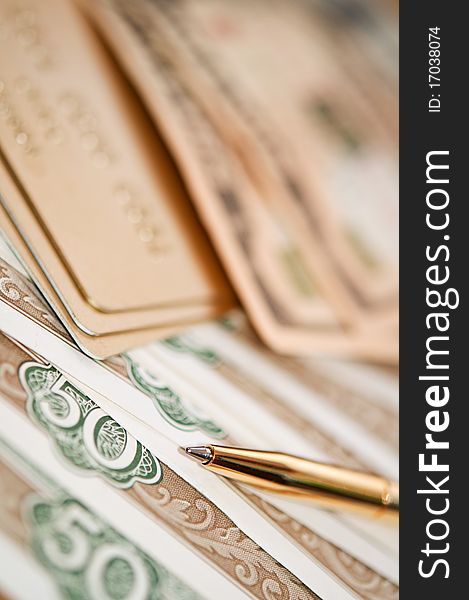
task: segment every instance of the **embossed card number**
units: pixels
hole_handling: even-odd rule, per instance
[[[84,300],[97,310],[106,313],[154,308],[177,304],[212,303],[227,295],[224,280],[167,153],[141,109],[73,3],[56,0],[30,0],[27,7],[11,2],[2,3],[0,10],[0,65],[2,75],[0,85],[0,157],[22,195],[21,203],[2,196],[2,201],[41,262],[46,265],[54,286],[63,292],[63,282],[57,274],[51,275],[51,261],[45,249],[48,243]]]

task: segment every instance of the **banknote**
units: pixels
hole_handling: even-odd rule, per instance
[[[357,447],[355,434],[345,438],[343,423],[338,416],[338,429],[331,434],[320,420],[310,419],[306,426],[299,426],[300,419],[291,418],[292,409],[285,400],[291,392],[289,385],[283,397],[273,393],[268,394],[250,381],[248,386],[236,387],[204,369],[197,369],[190,360],[180,359],[177,364],[150,347],[128,353],[124,359],[124,368],[113,365],[123,377],[149,397],[160,417],[169,422],[176,428],[199,432],[199,439],[205,435],[218,436],[225,442],[252,447],[277,449],[281,448],[318,459],[352,465],[356,468],[369,468],[370,462],[375,471],[395,475],[396,456],[386,451],[381,444],[359,432],[362,449],[368,447],[368,453],[361,452],[361,464],[349,449]],[[396,575],[397,533],[396,529],[343,514],[319,515],[309,507],[303,510],[293,503],[279,503],[277,497],[269,496],[265,499],[284,513],[283,520],[289,515],[317,534],[320,520],[322,535],[342,548],[347,547],[352,554],[393,579]],[[350,532],[360,532],[362,537],[358,540]],[[158,428],[158,421],[154,415],[151,422]],[[299,410],[301,417],[305,422],[304,411]],[[344,439],[334,439],[341,432]],[[374,460],[369,459],[369,455],[376,455]],[[201,379],[206,380],[207,384],[200,384]]]
[[[201,363],[208,366],[238,387],[268,403],[272,411],[278,410],[282,418],[304,432],[305,436],[315,439],[314,427],[307,415],[300,411],[293,411],[291,402],[285,404],[277,397],[300,395],[300,390],[318,398],[326,405],[364,428],[368,434],[384,442],[397,451],[398,443],[398,417],[396,408],[381,403],[368,393],[354,389],[348,382],[342,380],[333,369],[325,369],[320,360],[304,362],[297,359],[279,357],[273,353],[264,352],[264,347],[252,336],[227,333],[219,324],[208,324],[201,327],[194,327],[176,336],[172,336],[153,346],[152,350],[176,364],[178,354],[187,353],[198,358]],[[364,465],[358,458],[344,455],[343,443],[335,444],[330,440],[323,439],[322,445],[340,462],[344,461]],[[296,382],[289,386],[281,386],[280,381]],[[166,348],[176,354],[172,361]]]
[[[196,515],[200,515],[200,510],[209,512],[209,518],[204,520],[214,526],[212,510],[220,510],[233,516],[240,531],[250,530],[253,535],[253,541],[273,551],[273,555],[284,565],[289,564],[289,568],[308,586],[319,594],[328,596],[332,593],[335,597],[350,597],[346,587],[337,586],[330,577],[324,577],[323,571],[284,536],[280,534],[280,528],[276,529],[261,515],[224,484],[213,478],[209,482],[200,480],[200,469],[193,469],[185,457],[179,455],[178,448],[181,441],[175,444],[160,434],[165,429],[155,418],[155,413],[151,410],[152,418],[145,417],[147,423],[151,423],[151,429],[144,427],[141,422],[136,424],[126,411],[121,410],[112,402],[106,401],[104,397],[99,396],[101,406],[114,415],[132,431],[138,430],[137,437],[158,456],[160,464],[171,463],[172,467],[168,472],[175,473],[177,490],[182,494],[181,501],[185,506],[186,498],[190,498],[190,490],[205,489],[208,494],[207,498],[208,506],[197,503],[199,510]],[[236,548],[238,541],[243,547],[249,545],[237,532],[238,528],[214,528],[221,537],[229,536],[228,546],[217,545],[216,534],[213,541],[221,554],[232,553],[239,558]],[[173,439],[184,440],[188,443],[196,438],[185,434],[174,435],[177,430],[173,425]],[[285,581],[290,581],[293,576],[293,590],[298,593],[299,580],[295,579],[294,575],[287,575]],[[164,513],[169,519],[178,517],[173,514],[173,505],[169,505]],[[194,544],[205,546],[200,536],[189,535]],[[248,580],[254,585],[260,580],[254,576]],[[208,552],[212,557],[211,542],[207,542]],[[132,394],[128,387],[126,395],[127,401]],[[194,502],[200,497],[200,492],[195,492]],[[251,556],[257,565],[258,557]],[[207,534],[211,535],[212,530],[209,526]],[[154,509],[154,503],[149,501],[150,506]],[[282,576],[283,572],[273,569]],[[189,482],[196,484],[195,489]],[[337,590],[331,592],[331,586]],[[217,559],[218,553],[213,557]]]
[[[214,394],[197,394],[197,388],[181,395],[168,387],[167,381],[176,382],[182,379],[178,368],[171,373],[162,361],[151,363],[151,355],[139,363],[138,356],[133,355],[107,362],[107,366],[129,382],[151,399],[146,411],[137,396],[133,399],[129,389],[123,394],[115,388],[108,396],[117,402],[127,413],[119,413],[127,419],[129,410],[140,419],[141,423],[151,424],[154,430],[150,439],[154,439],[154,431],[160,431],[183,444],[202,440],[207,434],[212,439],[237,439],[250,443],[256,438],[259,444],[273,444],[262,439],[259,428],[248,436],[240,426],[242,407],[237,412],[235,418],[228,419],[225,410],[211,411],[216,404]],[[315,540],[321,540],[322,556],[315,555],[311,546],[306,549],[321,566],[330,570],[335,574],[343,574],[342,580],[353,589],[360,589],[364,594],[363,585],[357,577],[359,570],[363,568],[372,590],[388,590],[391,598],[397,589],[376,573],[384,571],[394,579],[394,559],[382,550],[382,540],[378,547],[371,540],[370,532],[357,534],[357,523],[348,524],[326,514],[309,509],[299,518],[291,518],[292,507],[278,507],[270,497],[261,505],[258,497],[250,499],[257,511],[261,511],[263,518],[276,516],[276,525],[287,533],[297,543],[308,538],[297,535],[300,530],[305,534],[309,531]],[[286,431],[287,439],[298,440],[300,436],[281,429],[276,425],[277,446]],[[260,416],[252,419],[254,423],[265,422],[270,407],[266,406]],[[86,384],[92,388],[101,387],[88,377]],[[213,483],[200,480],[199,485],[213,487]],[[295,446],[311,453],[310,446]],[[343,571],[346,563],[354,566],[351,570]],[[226,393],[225,389],[218,389],[215,395]],[[238,403],[241,392],[231,400]],[[116,407],[109,403],[107,409],[115,411]],[[171,461],[176,461],[180,458],[172,454]],[[368,563],[373,565],[373,569],[364,566]],[[356,556],[361,556],[364,562],[357,560]],[[104,399],[100,397],[100,402],[104,404]],[[163,428],[163,423],[171,426]],[[187,363],[183,370],[187,370]]]
[[[398,438],[398,399],[397,374],[392,374],[372,366],[354,362],[311,357],[298,358],[281,356],[271,351],[262,344],[254,334],[247,321],[240,313],[236,314],[232,313],[230,317],[209,325],[191,328],[183,334],[165,339],[163,345],[177,352],[190,352],[202,358],[214,355],[213,365],[242,386],[246,375],[268,383],[269,379],[265,374],[275,370],[286,373],[302,383],[327,403],[364,426],[367,431],[397,450]],[[265,362],[270,366],[266,369],[260,368],[259,358],[263,367]],[[270,387],[271,394],[275,391]]]
[[[176,562],[168,570],[168,556],[160,544],[154,544],[150,555],[143,551],[136,542],[124,535],[80,500],[66,492],[58,481],[51,478],[37,456],[31,457],[31,452],[25,452],[21,444],[12,447],[0,434],[0,544],[3,564],[0,576],[0,585],[13,598],[111,598],[118,594],[122,598],[164,598],[199,599],[203,597],[174,573],[180,570],[180,561]],[[192,577],[184,571],[186,581]]]
[[[203,325],[153,346],[140,355],[143,362],[150,352],[157,360],[152,367],[161,371],[162,363],[178,374],[165,373],[165,377],[187,398],[194,397],[194,389],[199,390],[200,401],[212,398],[212,410],[222,412],[221,406],[231,415],[230,427],[238,427],[237,435],[243,435],[243,445],[258,445],[262,448],[281,448],[323,460],[379,472],[397,478],[397,432],[398,422],[396,408],[397,388],[396,383],[380,374],[349,365],[329,365],[329,369],[323,368],[320,361],[308,360],[308,369],[288,359],[287,364],[275,360],[262,345],[251,343],[232,331],[228,333],[217,325]],[[397,551],[397,539],[373,528],[366,533],[380,546],[389,542],[389,550],[395,555]],[[376,381],[372,394],[362,384],[374,375]],[[311,376],[305,376],[312,362]],[[241,421],[250,432],[242,431]],[[255,425],[259,422],[263,423],[262,431]]]
[[[37,354],[28,356],[23,349],[7,338],[2,337],[2,367],[6,374],[2,387],[2,415],[9,414],[13,408],[13,420],[17,421],[19,416],[29,415],[30,419],[67,466],[82,479],[92,475],[102,480],[112,496],[124,496],[129,504],[148,515],[149,520],[163,525],[195,551],[211,562],[238,586],[263,598],[262,588],[272,587],[283,597],[313,598],[317,596],[284,568],[272,559],[240,530],[212,503],[182,479],[77,388],[62,374],[48,363],[39,362]],[[101,510],[106,511],[106,505],[101,505]],[[249,571],[250,577],[242,576]]]
[[[366,597],[381,594],[385,597],[394,597],[398,589],[392,582],[396,582],[394,549],[383,551],[389,531],[377,527],[371,536],[369,531],[362,531],[359,523],[341,523],[341,520],[333,517],[329,520],[324,514],[308,507],[303,510],[295,511],[291,503],[278,501],[270,496],[264,497],[260,494],[250,493],[246,490],[238,490],[245,501],[251,503],[262,516],[272,522],[275,526],[300,547],[315,562],[333,576],[338,577],[350,589]],[[195,402],[192,394],[178,395],[156,376],[166,375],[164,367],[160,364],[147,369],[135,361],[126,359],[126,364],[133,365],[129,369],[129,376],[137,382],[140,389],[150,396],[155,407],[162,417],[171,421],[176,428],[198,429],[202,433],[207,430],[213,435],[214,431],[226,443],[236,443],[241,437],[232,437],[231,432],[235,427],[225,430],[212,419],[206,418],[214,413],[205,405]],[[373,534],[379,536],[379,544],[373,543]],[[367,584],[360,580],[359,572],[364,574]],[[355,557],[366,556],[364,561]],[[135,378],[136,369],[141,375]],[[343,550],[350,546],[350,552]],[[95,393],[90,387],[89,394]],[[253,437],[247,438],[252,443]],[[80,384],[83,389],[88,388]]]
[[[210,347],[206,341],[209,337],[191,331],[181,339],[169,339],[169,349],[154,346],[129,353],[130,357],[144,368],[147,375],[147,390],[151,390],[151,374],[164,378],[185,402],[204,407],[240,446],[278,449],[338,464],[346,464],[355,468],[380,472],[390,477],[397,477],[397,451],[388,447],[376,433],[371,433],[360,423],[354,422],[353,415],[343,414],[337,406],[332,407],[313,389],[303,385],[288,373],[269,363],[257,354],[231,341],[227,336],[212,336]],[[393,557],[397,555],[397,536],[394,530],[384,530],[375,524],[338,514],[340,522],[353,523],[353,529],[359,530],[379,548],[386,546]],[[252,371],[241,366],[233,359],[235,355],[252,366]],[[313,516],[305,522],[303,513],[299,518],[314,530],[316,526]],[[286,508],[282,506],[284,511],[293,516],[298,516],[293,506]],[[370,559],[370,553],[359,554],[365,561]],[[396,430],[396,417],[389,422]],[[384,564],[381,554],[377,564]],[[212,357],[207,364],[207,355]],[[342,544],[346,534],[342,533]],[[326,531],[326,538],[332,531]]]
[[[160,51],[159,38],[145,28],[146,20],[138,13],[142,3],[131,3],[132,15],[109,12],[117,6],[105,3],[109,10],[97,13],[103,32],[129,72],[174,154],[180,168],[192,189],[192,196],[208,229],[211,233],[218,252],[254,325],[264,341],[281,352],[298,354],[307,351],[337,352],[372,357],[376,360],[394,361],[396,357],[395,335],[388,336],[384,344],[383,333],[375,332],[371,326],[357,330],[344,328],[329,301],[330,296],[343,297],[328,274],[327,259],[317,261],[317,269],[313,274],[304,258],[306,254],[298,246],[294,230],[286,230],[285,208],[279,213],[271,210],[247,176],[238,156],[232,152],[176,72]],[[127,53],[119,52],[122,35],[126,40]],[[132,21],[135,10],[139,21]],[[317,254],[322,257],[322,250],[317,246]]]

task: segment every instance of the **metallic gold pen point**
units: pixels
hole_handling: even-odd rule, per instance
[[[213,456],[213,452],[210,446],[196,446],[194,447],[186,447],[185,452],[190,456],[203,463],[209,462]]]

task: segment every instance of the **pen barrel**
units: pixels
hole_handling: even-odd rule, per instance
[[[399,488],[397,483],[372,474],[308,460],[286,454],[269,452],[212,446],[213,454],[212,458],[205,466],[216,473],[255,487],[318,504],[334,510],[352,510],[374,516],[397,516],[399,504]]]

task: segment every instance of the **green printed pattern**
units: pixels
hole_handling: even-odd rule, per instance
[[[168,599],[195,600],[200,598],[191,588],[100,519],[74,498],[62,497],[51,500],[34,495],[28,498],[26,513],[31,532],[31,546],[34,554],[57,584],[63,597],[72,600],[159,600]]]
[[[213,349],[203,347],[196,343],[187,336],[178,335],[178,336],[169,337],[161,341],[160,343],[170,349],[177,352],[190,354],[203,361],[211,365],[215,365],[220,362],[220,358]]]
[[[160,481],[162,474],[161,465],[149,451],[95,403],[73,385],[53,366],[46,366],[33,362],[23,363],[20,369],[20,380],[28,395],[27,408],[29,415],[47,431],[62,456],[70,463],[81,470],[99,474],[118,487],[129,488],[137,481],[150,484]]]
[[[186,431],[200,431],[206,433],[212,437],[219,438],[224,438],[228,434],[212,420],[197,414],[195,410],[187,406],[177,394],[160,381],[152,374],[127,355],[124,355],[127,365],[129,377],[135,386],[147,395],[151,397],[156,407],[165,420],[178,429]]]

